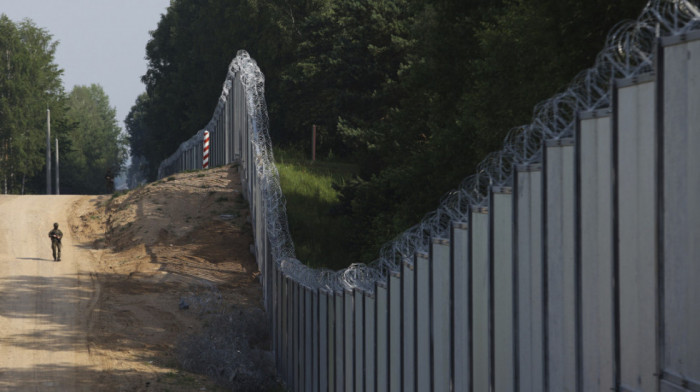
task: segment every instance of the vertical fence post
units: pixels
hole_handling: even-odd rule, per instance
[[[375,326],[376,322],[376,296],[374,292],[366,291],[364,301],[364,310],[365,314],[364,321],[364,331],[365,341],[364,354],[365,360],[364,389],[367,392],[376,392],[375,384],[377,368],[376,363],[376,347],[378,343],[376,337],[377,334]]]
[[[401,297],[400,284],[401,276],[399,271],[392,271],[389,277],[388,297],[389,333],[388,339],[389,347],[389,391],[401,391],[401,344],[400,340],[401,332]]]
[[[294,324],[292,330],[292,337],[294,346],[294,381],[293,385],[297,391],[304,391],[304,386],[301,375],[304,369],[303,367],[304,359],[304,346],[303,346],[301,321],[302,315],[301,286],[298,281],[293,281],[292,291],[293,293],[293,301],[294,305],[293,309],[294,319]]]
[[[433,238],[430,250],[430,301],[431,315],[430,319],[431,353],[431,375],[432,381],[431,390],[436,391],[450,391],[452,387],[450,346],[452,346],[452,337],[450,313],[451,305],[450,264],[450,241],[447,239]]]
[[[320,392],[319,381],[319,374],[320,366],[319,357],[321,341],[320,337],[321,333],[320,308],[319,301],[320,303],[320,293],[318,289],[313,289],[311,293],[311,329],[311,335],[310,340],[312,341],[311,350],[311,378],[309,382],[311,386],[309,389],[313,392]]]
[[[468,222],[452,222],[450,243],[451,247],[451,265],[450,269],[452,293],[452,305],[451,309],[452,327],[451,379],[453,380],[453,391],[470,391],[471,367],[471,347],[470,343],[471,325],[471,297],[470,282],[471,268],[468,255],[469,243]]]
[[[317,331],[315,331],[313,320],[314,311],[313,304],[313,298],[314,290],[308,287],[304,287],[304,292],[305,296],[304,301],[304,341],[305,345],[304,362],[304,386],[306,391],[310,391],[313,390],[313,382],[312,380],[314,364],[313,357],[314,359],[313,352],[315,346],[314,339],[317,335]]]
[[[382,391],[387,391],[389,387],[388,344],[389,321],[388,308],[388,295],[387,284],[382,281],[376,283],[376,339],[376,376],[375,389],[377,392]]]
[[[492,267],[492,305],[494,370],[494,391],[505,392],[516,390],[517,377],[515,356],[516,352],[515,321],[515,308],[514,303],[516,282],[514,278],[516,267],[513,263],[513,204],[512,187],[493,187],[491,192],[490,223],[490,260]]]
[[[354,317],[354,324],[353,328],[354,332],[354,355],[355,359],[354,364],[355,380],[354,382],[355,390],[362,391],[365,389],[364,385],[365,361],[364,350],[365,344],[364,321],[365,312],[364,311],[364,291],[358,288],[353,289]]]
[[[327,322],[327,337],[328,335],[327,346],[328,350],[327,355],[328,364],[327,369],[327,383],[329,391],[336,391],[336,370],[337,365],[336,358],[336,338],[335,325],[336,321],[335,304],[335,293],[332,291],[328,291],[327,296],[328,305],[327,309],[328,313]]]
[[[578,371],[577,330],[578,319],[577,304],[577,289],[578,283],[575,253],[575,189],[574,140],[570,139],[548,140],[545,149],[546,201],[545,218],[546,230],[547,298],[547,302],[548,379],[550,391],[570,390],[577,391]]]
[[[660,257],[658,261],[659,280],[659,317],[663,327],[659,346],[662,372],[662,388],[673,390],[685,384],[700,391],[700,330],[692,326],[700,325],[700,315],[697,309],[700,296],[700,245],[700,207],[697,202],[700,198],[700,153],[700,113],[697,109],[700,101],[700,33],[696,31],[686,37],[673,37],[663,38],[658,51],[657,85],[659,162],[658,183],[659,199],[658,203],[659,247]]]
[[[334,320],[335,354],[335,392],[341,392],[345,391],[345,377],[347,376],[345,373],[345,369],[344,336],[344,314],[343,291],[341,290],[335,291],[334,300],[335,316]]]
[[[417,251],[415,259],[415,295],[414,300],[415,306],[416,366],[415,370],[416,376],[416,391],[426,391],[431,389],[431,372],[432,368],[431,359],[430,310],[430,263],[429,254]]]
[[[204,132],[203,151],[202,165],[203,169],[207,169],[209,166],[209,157],[210,139],[210,135],[209,131],[205,130]]]
[[[345,384],[345,391],[354,391],[355,389],[354,380],[355,382],[355,376],[354,372],[355,368],[355,353],[354,318],[355,314],[354,309],[354,299],[353,290],[347,289],[343,291],[344,322],[343,325],[344,335],[343,339],[344,353],[344,362],[345,368],[344,372]]]
[[[577,256],[581,271],[581,368],[582,390],[612,390],[615,386],[614,374],[613,305],[613,223],[612,204],[613,198],[612,135],[610,110],[580,113],[576,138],[578,183],[577,190]]]
[[[285,367],[285,378],[287,385],[292,386],[294,381],[293,374],[294,359],[293,344],[293,304],[292,295],[293,291],[292,286],[292,279],[288,276],[284,277],[285,288],[284,288],[286,300],[286,306],[284,307],[285,313],[284,321],[285,325],[284,331],[285,335],[284,334]]]
[[[516,251],[518,300],[518,351],[519,383],[518,387],[520,392],[537,392],[545,390],[544,375],[544,276],[542,236],[542,212],[543,204],[542,181],[542,167],[538,164],[517,166],[514,176],[514,194],[516,198],[516,228],[515,243]]]
[[[328,329],[330,315],[329,306],[330,308],[329,293],[326,289],[319,289],[318,294],[318,332],[318,352],[317,356],[318,362],[318,374],[317,391],[321,392],[331,390],[329,383],[329,327]]]
[[[416,343],[415,328],[416,324],[415,315],[415,259],[418,255],[414,255],[414,260],[404,260],[402,264],[402,277],[401,281],[402,289],[402,321],[403,325],[402,332],[403,386],[404,392],[415,392],[416,382],[416,360],[415,349]]]
[[[280,374],[280,359],[279,326],[280,322],[279,311],[280,308],[279,303],[279,284],[278,280],[279,272],[274,266],[272,271],[273,277],[273,294],[272,317],[272,347],[275,358],[275,366],[278,374]]]
[[[492,359],[491,347],[490,300],[490,270],[488,254],[488,235],[489,229],[488,208],[473,206],[471,210],[469,231],[471,236],[470,243],[470,262],[472,266],[472,340],[473,348],[472,369],[473,391],[491,391]]]
[[[617,93],[614,101],[615,117],[614,131],[617,142],[615,173],[624,173],[617,180],[617,233],[618,245],[616,259],[619,274],[618,281],[619,295],[618,300],[620,363],[620,384],[633,390],[657,391],[657,322],[656,291],[657,283],[656,183],[656,120],[655,85],[653,74],[631,79],[617,81]]]

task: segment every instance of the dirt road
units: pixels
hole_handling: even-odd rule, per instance
[[[0,391],[93,391],[89,374],[92,370],[87,343],[87,334],[90,310],[97,298],[96,285],[92,277],[89,250],[74,244],[69,227],[67,214],[72,204],[83,196],[0,196],[0,354]],[[53,262],[48,234],[54,222],[58,222],[64,234],[62,262]]]
[[[249,249],[253,240],[247,203],[242,196],[238,168],[234,165],[205,171],[178,174],[121,194],[90,196],[0,196],[0,391],[25,391],[176,392],[234,390],[247,391],[278,390],[257,275],[257,265]],[[62,262],[53,261],[48,233],[56,221],[64,234]]]

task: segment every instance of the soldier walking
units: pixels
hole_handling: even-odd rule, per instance
[[[52,245],[52,249],[54,261],[61,261],[61,241],[63,234],[58,228],[58,222],[53,224],[54,229],[49,232],[49,236],[51,239]]]

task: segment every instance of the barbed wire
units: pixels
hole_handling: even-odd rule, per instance
[[[377,272],[367,273],[364,264],[354,264],[336,276],[342,281],[334,286],[371,288],[373,281],[386,278],[391,271],[399,271],[402,263],[406,261],[411,262],[417,252],[428,253],[432,238],[449,238],[450,222],[468,222],[470,207],[487,207],[490,186],[512,187],[514,166],[541,163],[543,141],[551,139],[573,138],[577,112],[590,111],[610,107],[614,79],[627,78],[653,71],[655,47],[658,36],[679,35],[700,28],[700,7],[691,1],[677,0],[650,0],[637,20],[620,22],[608,34],[603,50],[599,53],[592,67],[579,73],[563,91],[535,106],[531,123],[511,129],[505,139],[502,150],[490,154],[478,165],[477,172],[464,180],[458,188],[447,193],[436,210],[427,214],[422,221],[409,229],[381,248],[379,258],[369,265]],[[358,281],[357,276],[367,276],[372,282]],[[309,285],[311,277],[305,274],[305,284]]]
[[[425,216],[423,220],[383,246],[377,259],[368,265],[354,264],[340,271],[310,268],[296,259],[293,242],[288,227],[285,198],[282,193],[270,138],[268,116],[264,95],[264,77],[256,63],[245,51],[239,51],[231,64],[217,109],[206,129],[216,129],[237,78],[245,89],[246,104],[249,138],[253,144],[254,161],[262,192],[266,232],[272,248],[272,256],[279,270],[305,287],[336,291],[355,288],[373,292],[375,282],[386,279],[392,271],[399,271],[403,262],[411,262],[417,252],[428,253],[432,238],[448,238],[451,222],[468,222],[470,208],[488,206],[489,189],[494,186],[503,187],[512,186],[515,165],[528,165],[541,163],[544,141],[570,138],[574,136],[577,112],[610,108],[614,79],[627,78],[653,71],[655,48],[658,37],[683,34],[700,29],[700,8],[696,2],[688,0],[653,0],[648,2],[637,20],[623,21],[612,28],[592,67],[581,72],[559,93],[535,106],[531,123],[510,129],[501,150],[490,154],[478,165],[476,173],[464,179],[458,187],[444,195],[438,208]]]

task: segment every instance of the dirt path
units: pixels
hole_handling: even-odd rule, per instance
[[[262,307],[256,262],[249,249],[253,240],[247,203],[242,196],[238,169],[234,166],[181,174],[137,188],[123,195],[79,196],[0,196],[0,391],[25,391],[176,392],[232,390],[243,391],[278,390],[270,351],[269,334]],[[56,221],[64,234],[62,262],[53,262],[48,234]]]
[[[94,390],[87,373],[92,371],[87,338],[90,309],[97,297],[97,288],[93,278],[89,250],[75,245],[67,221],[72,204],[85,196],[0,196],[0,353],[0,391],[87,391]],[[58,222],[64,234],[62,262],[53,262],[48,234],[54,222]]]

